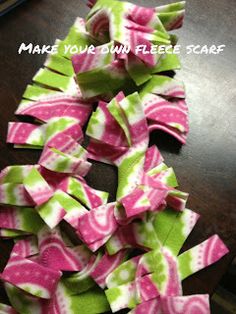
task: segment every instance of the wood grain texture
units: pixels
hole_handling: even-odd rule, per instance
[[[167,135],[155,131],[151,137],[151,141],[157,144],[164,156],[167,164],[173,166],[176,172],[181,189],[190,193],[188,207],[201,214],[201,218],[185,245],[184,250],[202,241],[212,234],[217,233],[221,236],[232,252],[216,264],[184,281],[184,294],[197,293],[212,293],[236,252],[236,195],[235,191],[236,183],[236,98],[235,75],[236,60],[235,56],[236,40],[236,8],[234,0],[213,0],[203,1],[187,0],[186,17],[184,26],[178,33],[182,47],[191,44],[226,44],[226,49],[221,55],[187,55],[183,52],[181,56],[183,67],[176,76],[184,81],[186,85],[188,102],[190,109],[190,125],[191,129],[186,145],[182,146]],[[17,51],[21,42],[39,44],[53,44],[56,38],[63,38],[77,16],[84,17],[88,10],[83,0],[40,0],[30,0],[0,19],[0,131],[1,136],[0,149],[0,168],[13,164],[36,163],[40,152],[31,150],[15,150],[5,143],[8,121],[15,120],[14,114],[26,85],[31,82],[31,78],[43,63],[46,55],[30,55],[26,54],[18,55]],[[114,198],[115,193],[117,174],[114,168],[96,163],[88,177],[88,181],[92,186],[109,191]],[[132,1],[145,6],[149,6],[167,3],[172,1],[146,1]],[[1,259],[7,250],[5,241],[1,246]]]

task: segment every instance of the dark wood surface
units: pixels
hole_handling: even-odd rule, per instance
[[[186,146],[181,146],[173,139],[166,135],[156,132],[152,134],[151,141],[157,144],[164,156],[167,164],[173,166],[176,172],[181,189],[190,193],[188,207],[201,214],[201,218],[185,245],[185,249],[197,244],[213,234],[218,233],[230,249],[230,254],[214,265],[185,280],[183,284],[185,294],[196,293],[212,293],[236,253],[236,106],[235,102],[236,96],[235,78],[236,62],[235,54],[236,42],[236,4],[235,0],[187,0],[186,15],[184,27],[179,32],[181,47],[191,44],[226,44],[225,51],[219,55],[186,55],[183,50],[181,56],[183,67],[176,76],[184,80],[186,85],[188,102],[190,109],[190,125],[191,129]],[[26,86],[43,63],[45,55],[16,54],[21,42],[39,44],[53,44],[56,38],[63,38],[77,16],[85,16],[88,10],[83,0],[40,0],[28,0],[27,2],[0,19],[0,130],[1,134],[0,149],[0,165],[2,169],[6,165],[36,163],[40,152],[29,150],[16,150],[5,143],[8,121],[15,121],[14,114]],[[95,187],[109,191],[113,198],[116,192],[116,169],[96,163],[88,177],[88,182]],[[148,6],[153,6],[170,2],[165,0],[159,1],[144,0],[133,2]],[[6,244],[1,244],[1,258],[5,255]]]

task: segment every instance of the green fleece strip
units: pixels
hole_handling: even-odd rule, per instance
[[[26,89],[22,97],[26,99],[34,100],[36,101],[43,97],[44,95],[46,98],[46,96],[54,94],[59,94],[62,92],[56,91],[55,91],[45,88],[35,85],[27,85]]]
[[[78,123],[76,119],[68,117],[61,117],[63,118],[51,119],[46,125],[44,137],[46,142],[55,135],[63,131],[67,128]]]
[[[167,185],[174,188],[178,186],[178,184],[176,176],[172,167],[168,168],[164,163],[161,163],[161,164],[154,168],[149,171],[148,172],[147,174],[151,177],[161,173],[161,182],[162,182]]]
[[[70,77],[64,76],[51,71],[45,68],[43,69],[41,68],[32,79],[33,81],[47,86],[51,88],[54,88],[58,90],[65,92],[68,90],[71,83],[72,82]]]
[[[102,68],[95,69],[90,71],[77,74],[77,80],[81,91],[84,97],[87,98],[93,97],[98,95],[105,94],[109,91],[115,94],[119,90],[128,83],[128,78],[125,74],[113,75],[110,65]],[[98,82],[98,77],[99,79],[99,85]]]
[[[29,234],[30,233],[18,230],[4,229],[0,229],[0,235],[1,237],[12,238],[21,237]]]
[[[151,76],[152,69],[148,67],[141,61],[138,58],[134,61],[136,62],[129,61],[127,66],[127,70],[131,78],[133,79],[137,86],[139,86],[151,79],[152,75]]]
[[[88,290],[96,285],[95,281],[90,277],[90,274],[95,267],[96,267],[102,256],[102,252],[98,252],[96,259],[93,263],[93,264],[88,267],[88,265],[81,271],[73,274],[69,276],[62,279],[63,283],[67,288],[71,295],[75,294],[79,294],[84,292]]]
[[[137,242],[140,246],[155,250],[161,248],[161,245],[159,240],[157,237],[155,229],[152,222],[147,220],[148,221],[142,221],[136,222],[134,223],[135,235]]]
[[[50,188],[47,182],[39,172],[36,168],[32,168],[32,169],[24,179],[23,182],[24,186],[25,184],[26,189],[30,190],[36,188],[38,185],[39,189],[41,187],[45,187],[49,189],[51,189]]]
[[[93,288],[81,294],[77,295],[71,295],[70,290],[65,287],[62,282],[59,284],[59,288],[64,295],[63,301],[59,299],[59,304],[66,302],[66,309],[68,314],[74,314],[83,313],[90,314],[103,313],[110,310],[110,308],[103,290],[98,287]],[[13,306],[19,313],[24,314],[41,313],[40,308],[41,310],[40,302],[37,302],[37,299],[33,298],[12,285],[7,283],[5,285],[6,291],[10,301]]]
[[[163,162],[157,166],[154,168],[153,168],[147,172],[147,175],[151,176],[155,176],[154,175],[159,173],[163,171],[168,169],[168,166],[164,163]]]
[[[178,214],[177,212],[169,208],[166,208],[165,210],[153,215],[155,217],[153,221],[153,225],[156,233],[159,240],[162,244],[162,246],[164,246],[169,234],[174,226],[175,223],[177,218]]]
[[[130,147],[131,145],[131,139],[129,129],[127,123],[124,118],[125,118],[121,108],[120,107],[116,99],[112,99],[112,100],[108,105],[108,107],[107,107],[109,111],[114,118],[123,130],[126,136],[127,141]]]
[[[175,189],[174,190],[170,190],[169,193],[169,195],[184,199],[184,200],[187,199],[187,198],[189,194],[185,192]]]
[[[7,169],[6,175],[1,179],[1,183],[18,183],[18,184],[22,183],[26,173],[25,172],[27,165],[26,167],[24,166],[13,165],[6,168],[4,169]],[[30,169],[29,170],[30,172]]]
[[[165,29],[163,30],[154,30],[152,34],[154,34],[154,35],[166,40],[170,40],[171,36],[171,34],[168,34]]]
[[[84,49],[92,44],[94,44],[94,39],[90,38],[88,34],[84,33],[78,33],[78,31],[76,28],[72,27],[68,35],[64,40],[55,42],[58,44],[58,52],[57,54],[70,60],[72,55],[76,53],[78,50],[78,53]]]
[[[172,11],[174,12],[158,13],[158,16],[164,26],[168,28],[168,24],[171,23],[172,23],[172,21],[178,20],[178,16],[181,16],[182,12],[180,11]]]
[[[45,224],[43,220],[41,218],[33,208],[22,208],[20,209],[22,220],[22,230],[28,232],[30,232],[34,234],[37,234]]]
[[[142,98],[143,97],[147,94],[150,93],[154,93],[155,90],[159,87],[163,85],[172,81],[172,78],[165,76],[158,75],[154,75],[144,86],[140,93],[140,97]]]
[[[118,199],[125,195],[130,191],[126,191],[132,183],[133,185],[133,180],[132,182],[131,178],[135,178],[137,173],[139,173],[140,169],[143,165],[143,161],[144,157],[143,151],[136,151],[138,152],[133,152],[131,155],[126,157],[121,163],[118,168],[118,184],[116,197]]]
[[[169,168],[163,171],[164,173],[164,175],[161,180],[162,182],[171,187],[173,187],[173,188],[178,186],[178,184],[176,176],[172,167],[170,168]]]
[[[101,128],[101,121],[105,119],[103,116],[103,112],[97,108],[98,109],[94,112],[93,113],[89,120],[86,131],[86,135],[87,135],[98,140],[100,139],[100,135],[97,131],[97,128]]]
[[[116,5],[114,9],[112,10],[111,23],[112,24],[111,26],[113,29],[113,40],[117,41],[122,43],[123,36],[124,36],[123,32],[124,28],[122,26],[123,21],[124,23],[125,7],[125,3],[117,2],[115,2],[119,5]],[[106,2],[109,3],[111,2]]]
[[[80,214],[78,213],[84,214],[82,213],[88,212],[87,211],[83,205],[78,202],[73,198],[67,194],[61,191],[58,191],[55,196],[56,199],[61,205],[65,210],[68,213],[73,212],[76,210],[77,213]]]
[[[16,144],[15,143],[14,148],[18,148],[22,149],[20,148],[33,149],[42,149],[42,146],[36,145],[24,144],[20,145],[22,144]]]
[[[84,292],[90,289],[96,285],[93,279],[87,275],[80,275],[80,273],[75,273],[77,274],[74,274],[69,277],[62,279],[63,282],[69,290],[70,290],[71,294],[79,294]]]
[[[13,309],[11,306],[1,303],[0,304],[0,314],[12,314],[14,310]]]
[[[183,280],[189,276],[193,273],[193,271],[191,267],[192,257],[193,259],[191,252],[192,254],[191,249],[178,256],[178,264],[181,280]]]
[[[109,311],[110,311],[110,307],[106,297],[104,291],[98,287],[96,287],[78,295],[71,295],[70,298],[71,305],[70,310],[71,308],[73,314],[83,313],[90,314],[103,313]]]
[[[70,178],[67,192],[71,195],[75,197],[85,205],[85,206],[90,207],[90,204],[88,203],[87,196],[85,192],[82,184],[77,180],[73,178]]]
[[[33,298],[25,293],[20,289],[8,283],[4,284],[7,295],[12,305],[18,313],[24,314],[41,313],[39,304],[36,300],[36,298]]]
[[[61,216],[61,212],[63,209],[60,203],[57,201],[55,193],[49,200],[41,205],[36,207],[36,209],[37,211],[40,216],[51,229],[55,227],[59,222],[61,219],[60,214]]]
[[[138,122],[143,118],[144,118],[143,106],[142,106],[140,98],[138,93],[136,92],[133,93],[129,95],[119,102],[119,105],[121,109],[124,116],[125,116],[125,120],[127,120],[127,124],[131,126],[137,122]]]
[[[109,288],[114,287],[125,284],[131,282],[135,279],[136,275],[137,268],[137,264],[131,259],[127,261],[118,266],[112,273],[110,273],[106,279],[106,283]]]
[[[149,273],[153,273],[158,274],[157,278],[155,281],[158,285],[159,289],[162,290],[168,278],[167,277],[168,275],[166,270],[167,268],[167,263],[165,258],[162,252],[161,252],[160,248],[158,248],[143,255],[144,268],[145,267],[147,267]]]
[[[73,76],[74,72],[73,68],[72,63],[71,61],[65,58],[58,55],[49,55],[44,64],[46,67],[52,70],[54,70],[58,72],[67,76]]]
[[[152,75],[153,74],[162,72],[167,71],[180,69],[181,66],[179,58],[176,54],[171,53],[169,54],[163,54],[159,59],[157,63],[154,67],[150,68],[145,65],[144,63],[137,59],[135,62],[129,61],[128,66],[128,73],[138,86],[139,86],[151,79]]]
[[[167,238],[165,242],[165,247],[169,248],[169,249],[175,257],[176,256],[177,256],[185,241],[188,235],[189,234],[185,235],[184,233],[184,229],[185,225],[184,220],[184,216],[187,217],[191,214],[191,211],[188,211],[187,209],[183,211],[185,212],[178,213],[173,227],[169,233]]]
[[[185,3],[187,2],[183,1],[178,2],[174,3],[173,3],[161,6],[156,8],[158,12],[170,12],[177,11],[181,10],[185,8]]]
[[[112,312],[116,312],[121,309],[125,308],[129,308],[131,309],[141,302],[141,300],[137,294],[134,285],[135,284],[130,282],[116,287],[115,287],[105,290],[106,295],[107,299],[110,304],[112,311]]]
[[[180,69],[181,65],[179,58],[177,54],[169,53],[171,54],[168,53],[164,54],[163,55],[159,60],[156,66],[152,68],[152,73],[157,73],[165,71],[175,70]],[[173,49],[172,50],[173,52]]]
[[[87,206],[89,209],[91,205],[88,198],[83,186],[83,184],[77,180],[73,178],[70,178],[67,193],[75,197],[86,206]],[[109,195],[109,193],[102,191],[98,190],[94,190],[94,193],[101,198],[104,204],[106,203]]]
[[[40,215],[49,225],[53,227],[54,219],[54,215],[56,214],[56,210],[59,210],[59,212],[63,209],[65,210],[68,215],[64,216],[64,218],[70,218],[70,212],[73,215],[81,215],[87,212],[87,210],[78,202],[67,194],[60,190],[59,190],[57,191],[56,191],[52,198],[41,206],[37,207],[37,209]]]

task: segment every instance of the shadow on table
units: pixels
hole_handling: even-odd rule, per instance
[[[182,144],[176,139],[172,136],[162,131],[156,130],[157,131],[153,131],[150,136],[150,146],[153,145],[157,145],[158,148],[162,151],[163,151],[175,154],[179,154],[182,147]]]

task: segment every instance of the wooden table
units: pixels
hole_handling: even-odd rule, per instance
[[[185,280],[183,284],[185,294],[196,293],[212,293],[236,253],[236,200],[235,196],[236,178],[235,174],[236,148],[236,89],[234,80],[236,63],[235,56],[235,46],[236,8],[234,0],[187,0],[187,9],[184,27],[179,32],[182,49],[181,56],[183,67],[176,76],[183,79],[186,85],[188,102],[190,109],[190,125],[191,129],[186,146],[181,146],[175,140],[164,134],[157,132],[152,134],[151,141],[157,144],[164,156],[167,164],[174,167],[180,184],[181,189],[190,193],[188,207],[201,214],[201,218],[185,245],[184,249],[190,248],[216,232],[220,235],[231,250],[230,254],[214,265]],[[26,85],[31,82],[31,78],[44,62],[45,55],[16,54],[20,43],[53,44],[56,38],[63,38],[77,16],[84,17],[88,10],[83,0],[43,0],[30,0],[4,17],[0,19],[0,102],[1,106],[0,115],[1,144],[0,164],[2,168],[8,165],[19,164],[36,163],[40,152],[31,150],[16,150],[5,143],[8,121],[15,121],[14,114]],[[92,186],[109,191],[114,198],[115,193],[117,172],[114,168],[100,164],[93,168],[88,177],[88,181]],[[224,52],[218,55],[205,55],[185,54],[185,46],[191,44],[210,45],[226,44]],[[145,5],[156,6],[158,1],[145,0],[133,2]],[[6,247],[5,241],[0,247]],[[6,256],[2,248],[1,255]],[[169,2],[162,0],[161,4]]]

